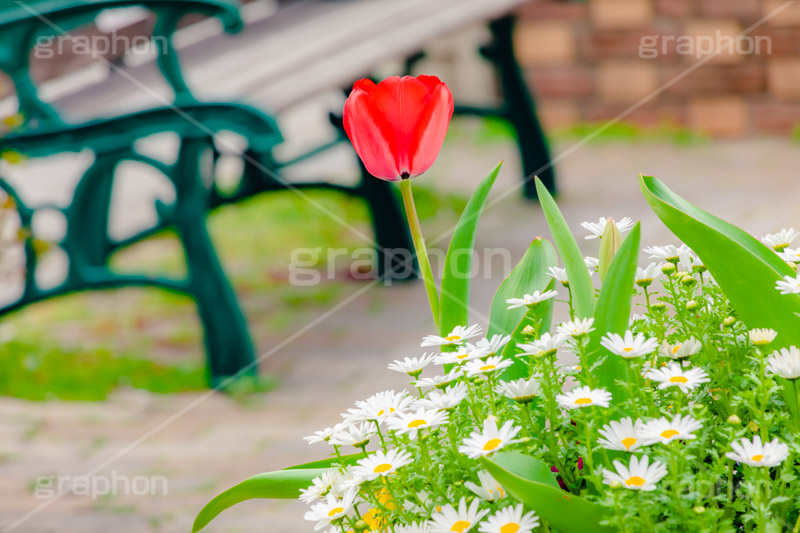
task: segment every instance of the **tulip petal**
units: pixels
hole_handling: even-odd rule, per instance
[[[375,105],[369,93],[369,84],[361,82],[369,82],[374,88],[375,84],[367,80],[360,80],[355,86],[345,105],[343,119],[345,131],[350,139],[356,152],[364,164],[368,172],[374,176],[385,180],[396,181],[400,179],[401,173],[398,168],[395,156],[397,149],[397,141],[394,129]]]
[[[444,83],[440,82],[434,90],[430,100],[414,130],[412,141],[409,147],[410,167],[413,171],[410,177],[420,175],[429,169],[435,161],[442,147],[454,109],[454,99],[449,89]]]

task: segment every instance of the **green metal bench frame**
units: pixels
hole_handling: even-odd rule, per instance
[[[31,209],[5,179],[0,184],[15,202],[25,238],[26,275],[23,294],[17,301],[0,308],[0,317],[32,303],[78,291],[131,286],[151,286],[186,294],[196,301],[204,333],[210,382],[213,386],[224,385],[232,378],[257,374],[254,351],[243,314],[218,259],[206,227],[208,210],[266,191],[291,189],[331,189],[363,198],[371,210],[378,248],[379,275],[393,277],[385,250],[410,250],[408,231],[389,183],[367,178],[354,188],[321,182],[287,184],[277,176],[283,165],[272,156],[272,149],[283,140],[274,119],[256,109],[236,103],[208,103],[196,101],[183,78],[172,38],[180,19],[189,12],[220,18],[227,32],[237,32],[242,26],[237,3],[229,0],[45,0],[29,4],[32,11],[21,6],[0,12],[0,69],[13,79],[25,123],[2,140],[2,148],[32,157],[45,157],[58,153],[92,150],[96,160],[80,179],[69,206],[41,205]],[[39,37],[54,36],[88,23],[104,8],[143,6],[155,14],[154,42],[162,46],[158,58],[159,69],[175,93],[173,105],[79,124],[67,124],[52,107],[41,101],[29,74],[29,54]],[[158,219],[153,226],[121,241],[112,240],[107,229],[115,168],[123,161],[137,161],[151,166],[169,179],[175,190],[174,203],[155,202]],[[112,253],[168,227],[173,227],[184,249],[188,276],[180,280],[114,273],[107,265]],[[63,213],[67,223],[66,232],[59,244],[70,260],[65,281],[55,288],[42,289],[34,279],[38,260],[31,229],[34,214],[40,209],[54,209]],[[224,192],[207,179],[210,170],[201,163],[210,152],[214,162],[219,156],[214,144],[214,135],[221,131],[232,131],[248,139],[243,176],[234,192]],[[180,146],[176,164],[168,165],[135,151],[135,141],[164,131],[178,134]]]

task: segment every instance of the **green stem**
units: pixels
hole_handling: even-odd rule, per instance
[[[409,179],[403,179],[400,183],[400,188],[409,225],[409,227],[428,298],[435,325],[437,330],[439,329],[439,294],[433,274],[421,229],[415,206],[411,187],[411,183]]]

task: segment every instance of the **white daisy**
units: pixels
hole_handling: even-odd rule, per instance
[[[312,435],[303,437],[303,440],[306,440],[309,444],[313,444],[323,442],[328,442],[331,437],[335,433],[344,429],[348,424],[340,423],[333,427],[328,427],[322,430],[316,432]]]
[[[358,401],[355,403],[356,407],[349,409],[343,416],[345,420],[352,423],[363,421],[370,421],[374,420],[381,423],[397,412],[405,409],[413,402],[414,398],[408,395],[406,391],[402,391],[396,394],[394,390],[390,390],[377,393],[363,401]]]
[[[329,442],[333,445],[346,445],[356,447],[363,447],[368,444],[372,436],[376,434],[376,429],[374,423],[365,421],[360,423],[349,425],[346,429],[336,432],[330,437]]]
[[[312,481],[312,485],[305,489],[301,489],[301,496],[298,498],[305,503],[310,504],[316,501],[321,500],[332,487],[334,480],[335,470],[331,470],[324,472],[320,477],[315,477]]]
[[[777,233],[766,235],[760,239],[764,244],[772,248],[777,251],[781,251],[790,246],[795,239],[800,236],[800,232],[795,231],[794,228],[790,228],[786,229],[782,229]]]
[[[664,264],[663,262],[652,262],[644,268],[637,268],[635,276],[635,284],[641,287],[646,287],[652,284],[655,278],[659,275]]]
[[[415,412],[401,413],[389,420],[387,423],[388,428],[399,434],[408,434],[411,440],[415,440],[419,431],[425,429],[432,428],[449,423],[448,414],[437,409],[427,409],[421,407]]]
[[[800,351],[794,346],[781,349],[779,352],[775,352],[768,357],[766,369],[770,372],[783,378],[790,380],[794,380],[800,378]]]
[[[687,416],[676,415],[670,420],[665,417],[658,418],[647,422],[642,430],[642,436],[647,444],[659,443],[668,444],[675,440],[692,440],[697,437],[692,433],[702,428],[702,424],[692,417],[687,415]]]
[[[668,474],[667,470],[664,464],[657,460],[650,464],[648,456],[637,457],[636,455],[631,455],[628,467],[616,459],[613,462],[616,472],[607,469],[603,469],[604,483],[609,485],[618,484],[628,489],[633,490],[651,491],[655,489],[658,482]]]
[[[532,307],[537,305],[542,302],[556,297],[558,293],[552,290],[542,292],[536,291],[531,294],[526,294],[521,298],[510,298],[506,300],[506,304],[509,304],[507,309],[512,309],[522,307]]]
[[[618,421],[612,421],[601,428],[599,432],[604,438],[598,439],[598,442],[603,448],[628,452],[632,452],[644,445],[642,437],[642,432],[643,422],[637,419],[634,423],[630,417],[625,417]]]
[[[431,517],[431,533],[449,533],[456,532],[465,533],[471,530],[488,512],[488,510],[479,510],[480,500],[475,498],[467,508],[466,500],[463,496],[460,501],[457,510],[450,504],[443,507],[441,511],[433,514]]]
[[[683,342],[671,343],[664,341],[659,348],[659,355],[673,359],[683,359],[694,355],[698,353],[702,347],[702,344],[693,337]]]
[[[786,248],[785,250],[777,252],[780,258],[789,263],[800,263],[800,249],[794,248]]]
[[[554,355],[569,337],[570,336],[560,332],[553,335],[545,331],[540,338],[530,343],[521,343],[516,346],[523,351],[516,356],[530,355],[536,357],[540,357],[548,355]]]
[[[560,334],[577,338],[581,337],[595,330],[593,327],[594,319],[592,318],[585,319],[577,319],[563,323],[556,328],[557,332]]]
[[[554,279],[562,284],[562,286],[568,287],[569,283],[566,271],[566,269],[557,267],[549,267],[549,275]]]
[[[518,504],[515,506],[509,506],[499,510],[493,515],[479,525],[479,533],[531,533],[539,524],[538,518],[533,511],[523,514],[523,504]]]
[[[421,345],[422,347],[435,346],[446,346],[462,344],[466,340],[480,335],[483,329],[478,325],[473,325],[468,327],[461,326],[457,326],[447,335],[443,337],[435,335],[429,335],[423,338]]]
[[[447,385],[463,376],[464,372],[460,369],[454,368],[444,376],[438,376],[421,378],[414,382],[414,387],[430,387],[443,388]]]
[[[540,393],[541,386],[537,379],[533,378],[526,379],[522,378],[515,381],[501,382],[495,388],[496,392],[516,401],[522,403],[529,403]]]
[[[337,498],[331,494],[328,494],[326,500],[312,506],[310,511],[305,513],[304,519],[308,521],[316,522],[314,530],[317,531],[326,527],[333,521],[343,518],[353,507],[353,501],[355,496],[355,492],[350,491],[341,499]]]
[[[609,218],[600,217],[596,223],[587,221],[581,223],[581,226],[585,229],[590,232],[590,235],[586,236],[585,239],[596,239],[601,238],[606,228],[607,223],[609,220],[613,221],[613,219]],[[626,232],[634,226],[633,221],[628,217],[623,217],[622,219],[615,223],[620,233]]]
[[[407,525],[397,525],[393,528],[394,533],[431,533],[431,529],[427,521],[421,522],[415,522],[411,524]]]
[[[693,262],[693,255],[691,249],[683,243],[678,247],[673,245],[659,246],[655,246],[644,248],[644,252],[650,254],[650,258],[666,261],[675,264],[680,264],[688,269]]]
[[[496,334],[490,339],[485,338],[478,341],[474,347],[476,349],[480,349],[484,350],[487,356],[494,355],[501,351],[504,347],[511,339],[511,335],[502,335]],[[469,342],[467,346],[472,346]]]
[[[777,331],[767,328],[755,328],[748,331],[748,336],[752,344],[759,346],[763,346],[769,344],[774,341],[777,335]]]
[[[412,377],[418,377],[426,366],[427,367],[434,360],[435,354],[433,353],[426,353],[419,357],[414,357],[412,358],[406,357],[402,360],[396,360],[392,363],[388,365],[388,369],[407,374]]]
[[[787,275],[782,278],[784,279],[776,281],[775,289],[780,291],[781,294],[796,294],[800,293],[800,274],[794,276]]]
[[[560,394],[555,397],[561,407],[570,410],[574,409],[594,406],[603,407],[608,407],[613,395],[603,389],[593,389],[587,386],[582,386],[573,389],[565,394]]]
[[[729,459],[755,467],[772,467],[777,466],[783,462],[788,456],[788,446],[780,441],[776,438],[763,445],[760,436],[754,436],[752,442],[745,437],[731,444],[733,451],[725,454]]]
[[[380,450],[364,458],[359,460],[353,468],[353,475],[362,478],[367,481],[371,481],[380,477],[384,477],[396,471],[396,470],[413,462],[411,454],[405,451],[397,449],[393,449],[387,452],[384,452]]]
[[[595,258],[590,256],[584,256],[584,263],[588,270],[589,270],[590,276],[593,275],[596,270],[599,266],[599,258]]]
[[[484,501],[492,502],[501,499],[505,497],[505,492],[498,482],[493,478],[489,472],[484,470],[478,472],[479,485],[469,481],[465,482],[464,486]]]
[[[682,392],[687,393],[710,380],[706,372],[699,368],[690,368],[684,369],[679,365],[675,363],[670,363],[665,367],[650,370],[644,375],[649,379],[659,382],[658,389],[664,389],[671,387],[679,387]]]
[[[613,333],[608,333],[601,339],[601,345],[607,349],[612,353],[627,359],[639,357],[653,352],[658,346],[658,341],[653,338],[647,338],[641,333],[633,334],[629,329],[623,336]]]
[[[488,354],[484,348],[479,348],[474,345],[468,344],[463,346],[459,346],[455,351],[449,352],[443,352],[439,354],[434,358],[434,363],[442,365],[460,364],[470,360],[482,358]]]
[[[415,405],[421,407],[432,409],[449,410],[456,407],[466,398],[468,393],[466,384],[459,383],[455,385],[447,387],[444,391],[436,390],[432,390],[423,398],[416,400]]]
[[[485,374],[498,372],[507,368],[513,364],[513,361],[509,359],[505,359],[501,356],[494,356],[486,358],[485,360],[475,360],[467,362],[464,366],[464,369],[468,377],[472,377]]]
[[[520,432],[521,428],[514,426],[512,421],[505,422],[502,427],[498,429],[497,424],[497,419],[493,417],[487,417],[484,421],[482,430],[474,430],[458,449],[462,453],[473,459],[488,455],[518,441],[515,437]]]
[[[582,371],[582,367],[579,363],[574,365],[560,365],[557,370],[564,375],[568,375],[569,376],[578,374]]]

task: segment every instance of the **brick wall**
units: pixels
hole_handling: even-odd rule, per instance
[[[626,112],[624,120],[648,127],[671,124],[725,139],[760,134],[789,135],[800,123],[800,2],[786,6],[785,0],[532,0],[522,8],[516,37],[519,59],[534,90],[544,126],[551,131],[582,122],[604,121]],[[736,38],[752,27],[745,40]]]

